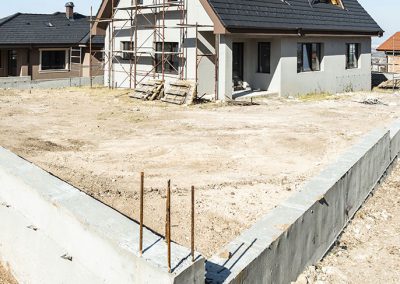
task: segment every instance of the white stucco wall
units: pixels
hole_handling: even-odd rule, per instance
[[[280,88],[280,83],[281,73],[280,68],[281,46],[281,40],[279,37],[265,36],[259,36],[250,38],[233,36],[233,42],[239,42],[244,43],[244,81],[250,84],[251,88],[255,90],[264,90],[274,92],[279,92]],[[271,44],[270,73],[259,73],[257,69],[258,67],[258,42],[268,42]]]
[[[323,92],[334,93],[348,91],[371,90],[371,37],[329,37],[287,37],[282,39],[281,62],[282,73],[281,71],[281,86],[280,93],[282,96],[302,94],[316,92]],[[297,42],[315,42],[323,44],[322,49],[323,57],[321,67],[321,71],[297,73]],[[346,43],[361,43],[361,52],[357,69],[346,69]]]
[[[293,36],[268,36],[232,35],[231,38],[232,42],[240,42],[244,43],[244,81],[250,84],[250,87],[255,90],[264,90],[278,93],[283,96],[303,94],[317,92],[324,92],[333,93],[351,91],[371,90],[371,41],[370,37],[335,37],[331,36],[321,37],[315,37],[307,36],[303,37]],[[297,73],[297,43],[308,43],[306,42],[322,43],[322,54],[321,71]],[[258,42],[271,42],[271,70],[270,74],[262,74],[257,72],[258,48]],[[360,56],[357,69],[346,69],[346,43],[360,43]],[[232,62],[228,60],[224,60],[220,68],[225,69],[225,74],[221,69],[220,76],[225,76],[227,81],[230,75],[226,70],[231,67]]]

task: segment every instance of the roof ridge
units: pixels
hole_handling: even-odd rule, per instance
[[[18,15],[16,14],[21,15],[52,15],[65,14],[67,13],[63,12],[57,11],[58,12],[50,13],[40,13],[20,12],[13,14],[14,15]],[[87,16],[78,12],[74,12],[74,14],[85,16]]]
[[[0,26],[17,17],[22,14],[18,12],[18,13],[13,14],[4,18],[0,19]]]

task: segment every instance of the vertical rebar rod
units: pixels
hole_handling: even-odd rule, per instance
[[[140,193],[140,238],[139,247],[140,257],[143,253],[143,229],[144,205],[144,172],[141,172],[141,176]]]
[[[193,185],[191,188],[191,248],[192,262],[194,262],[195,258],[195,218],[195,189]]]
[[[166,216],[167,217],[166,222],[166,230],[167,246],[168,270],[169,274],[171,271],[171,182],[169,179],[167,189]]]

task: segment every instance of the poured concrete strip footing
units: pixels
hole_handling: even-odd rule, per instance
[[[305,185],[301,191],[295,194],[282,204],[266,215],[253,226],[221,250],[206,263],[207,279],[209,283],[289,283],[296,280],[299,274],[309,265],[314,264],[320,260],[334,243],[346,225],[377,185],[400,152],[400,122],[396,122],[388,130],[378,130],[371,133],[342,156],[333,164]]]
[[[191,250],[172,243],[172,273],[168,273],[167,254],[167,246],[161,237],[148,230],[144,230],[143,256],[139,257],[139,225],[116,211],[5,149],[0,148],[0,217],[1,221],[0,246],[0,259],[9,265],[15,277],[22,283],[75,283],[204,283],[204,258],[196,253],[195,263],[191,261]]]

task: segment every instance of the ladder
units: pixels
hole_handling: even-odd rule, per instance
[[[79,77],[83,76],[82,75],[82,48],[72,48],[71,46],[70,51],[70,70],[71,72],[75,71],[79,71]]]

